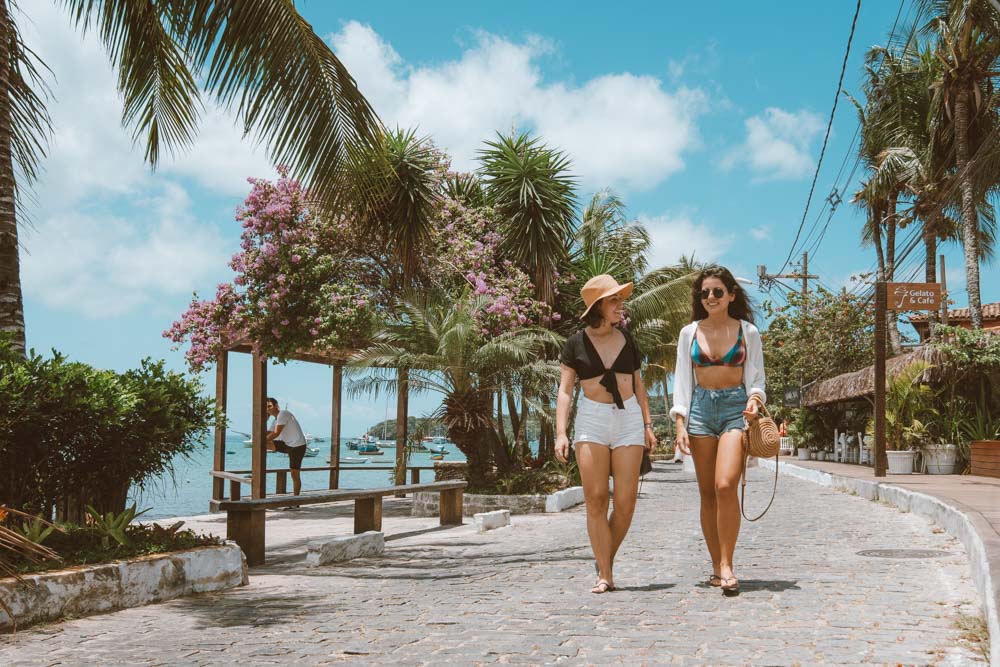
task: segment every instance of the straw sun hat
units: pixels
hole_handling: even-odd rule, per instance
[[[581,295],[586,307],[580,318],[584,318],[591,309],[593,305],[601,299],[612,296],[617,294],[621,294],[622,298],[626,298],[633,292],[633,283],[619,284],[611,275],[603,274],[594,277],[587,281],[581,290]]]

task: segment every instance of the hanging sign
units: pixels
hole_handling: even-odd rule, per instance
[[[889,310],[899,311],[920,310],[938,310],[941,305],[941,285],[937,283],[891,283],[886,283],[887,297],[887,306]]]

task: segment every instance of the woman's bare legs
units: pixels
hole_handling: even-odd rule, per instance
[[[719,546],[721,551],[720,575],[723,579],[734,578],[733,561],[736,544],[741,525],[741,515],[738,496],[738,488],[742,471],[743,459],[742,432],[738,430],[732,430],[722,434],[718,442],[714,481],[714,487],[718,511],[717,525]]]
[[[611,452],[609,446],[583,442],[576,445],[576,458],[580,472],[585,497],[587,517],[587,528],[593,552],[598,565],[599,577],[609,587],[613,586],[612,567],[612,532],[608,517],[608,511],[610,496],[608,483],[611,460]],[[599,592],[600,586],[595,586],[594,592]]]
[[[614,482],[613,491],[613,507],[609,522],[612,542],[611,555],[612,564],[619,548],[627,534],[632,520],[637,499],[643,445],[617,447],[611,450],[612,469]]]
[[[716,476],[716,460],[719,442],[716,438],[709,436],[689,436],[691,456],[694,462],[700,495],[700,517],[703,534],[712,562],[713,574],[721,577],[722,550],[720,546],[718,520],[719,513],[715,482]]]

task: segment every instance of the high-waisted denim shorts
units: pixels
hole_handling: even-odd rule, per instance
[[[706,389],[699,386],[694,387],[688,420],[687,431],[689,435],[718,437],[731,430],[742,430],[745,424],[743,415],[748,399],[745,388],[742,384],[735,387],[720,389]]]

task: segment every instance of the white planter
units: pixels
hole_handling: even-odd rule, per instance
[[[821,461],[825,461],[827,456],[827,455],[825,451],[821,451],[817,452],[817,460]]]
[[[810,460],[810,451],[803,448],[798,448],[798,460]]]
[[[926,472],[929,474],[954,474],[956,466],[957,456],[957,447],[953,444],[936,444],[923,447],[923,455],[926,466]]]
[[[916,452],[912,451],[887,451],[888,465],[888,474],[912,474],[914,459]]]

